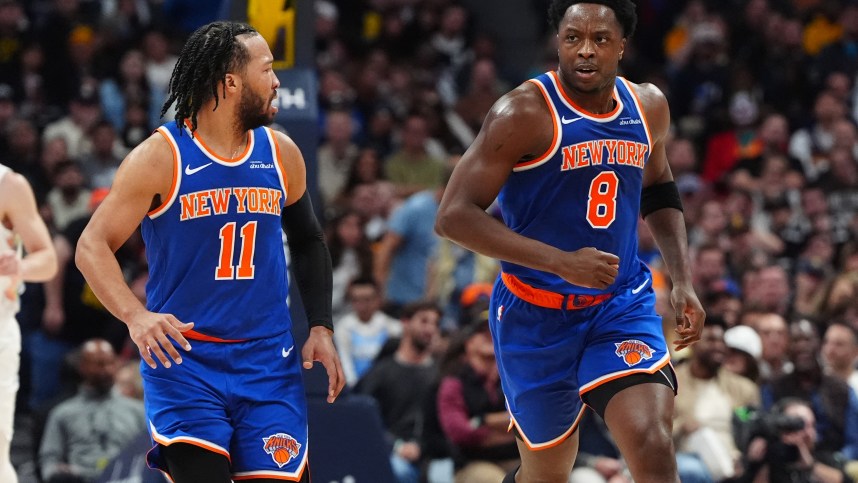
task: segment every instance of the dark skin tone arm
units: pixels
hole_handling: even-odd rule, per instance
[[[533,239],[517,234],[485,211],[497,196],[516,163],[525,158],[538,157],[548,149],[552,140],[553,127],[550,113],[538,89],[530,83],[526,83],[499,99],[489,113],[479,134],[455,168],[440,205],[435,227],[437,233],[472,251],[534,269],[553,273],[578,286],[603,289],[612,284],[618,273],[619,257],[588,246],[573,252],[567,252]],[[529,135],[525,135],[520,126],[529,126]]]
[[[679,337],[674,343],[677,351],[689,346],[700,339],[705,317],[704,311],[693,289],[688,257],[686,229],[682,212],[672,208],[664,208],[648,214],[645,220],[657,244],[668,269],[673,285],[670,297],[676,316],[676,332]],[[632,84],[644,109],[652,138],[652,151],[644,169],[643,188],[673,181],[673,177],[667,159],[665,146],[670,124],[668,104],[663,94],[656,87],[649,84],[638,85]]]

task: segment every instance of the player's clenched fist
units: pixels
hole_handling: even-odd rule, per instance
[[[570,283],[583,287],[600,289],[604,289],[613,283],[618,274],[619,258],[615,255],[590,247],[586,247],[573,252],[563,252],[556,265],[557,269],[555,273]]]

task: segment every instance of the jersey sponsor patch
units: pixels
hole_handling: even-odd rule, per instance
[[[652,358],[655,351],[647,344],[639,340],[626,340],[619,343],[615,343],[616,348],[615,355],[623,359],[626,364],[630,367],[632,367],[644,360],[649,360]]]
[[[298,456],[301,445],[297,440],[290,435],[285,433],[277,433],[263,439],[263,448],[266,453],[270,455],[275,463],[281,468]]]

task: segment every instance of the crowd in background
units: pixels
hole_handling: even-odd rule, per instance
[[[680,386],[674,428],[682,481],[767,481],[847,481],[858,476],[858,118],[858,2],[838,0],[640,0],[638,32],[626,47],[620,75],[659,86],[670,102],[673,132],[666,151],[683,200],[695,286],[708,316],[702,342],[673,356]],[[317,208],[325,225],[334,268],[334,328],[350,390],[376,398],[390,438],[393,467],[399,481],[442,481],[446,473],[464,482],[499,481],[517,457],[497,379],[485,308],[499,264],[435,237],[434,216],[450,170],[477,134],[485,114],[503,93],[535,74],[556,68],[556,40],[545,19],[548,0],[497,3],[477,0],[318,0],[314,1],[320,144],[299,147],[316,165]],[[25,175],[35,189],[41,212],[53,233],[61,268],[55,281],[27,287],[19,317],[25,339],[18,413],[57,425],[54,409],[95,376],[114,380],[118,366],[133,367],[138,356],[124,326],[103,309],[74,265],[74,247],[91,213],[106,195],[121,159],[163,121],[159,115],[173,66],[186,35],[218,14],[217,2],[202,10],[189,0],[0,0],[0,162]],[[582,420],[581,449],[573,482],[628,482],[621,457],[599,418],[589,414]],[[670,281],[644,223],[639,224],[640,257],[651,267],[667,337],[671,338],[674,318],[669,300]],[[80,461],[56,461],[56,440],[42,447],[42,478],[56,475],[56,465],[88,482],[110,454],[61,453]],[[143,301],[148,269],[139,235],[117,253],[128,282]],[[95,340],[103,360],[101,376],[86,371],[84,342]],[[130,398],[142,397],[132,371],[124,370],[120,387]]]

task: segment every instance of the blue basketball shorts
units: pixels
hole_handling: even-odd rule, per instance
[[[501,381],[512,423],[516,426],[524,442],[532,450],[547,449],[561,443],[575,431],[584,409],[582,395],[607,382],[636,373],[654,373],[671,362],[663,332],[661,318],[655,311],[655,297],[650,273],[646,270],[603,300],[592,296],[565,297],[518,283],[507,285],[500,276],[495,284],[490,306],[490,323]],[[544,305],[549,296],[555,296],[565,301],[556,308],[549,308],[528,302],[526,298]],[[578,306],[578,297],[585,302]]]
[[[227,343],[191,340],[192,350],[188,352],[178,349],[184,362],[165,368],[159,364],[156,370],[141,362],[146,413],[154,446],[147,456],[148,466],[168,472],[160,447],[176,443],[189,443],[225,456],[230,462],[234,480],[268,478],[298,481],[307,466],[307,411],[301,371],[300,348],[296,346],[290,330],[270,338]]]

